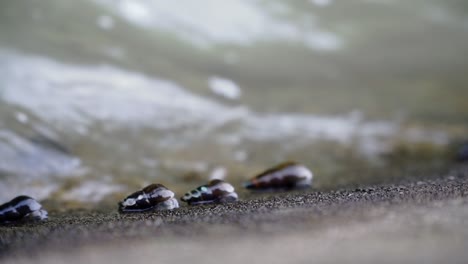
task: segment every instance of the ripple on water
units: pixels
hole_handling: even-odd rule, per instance
[[[170,81],[146,77],[141,74],[127,71],[110,66],[76,65],[67,65],[45,58],[0,52],[0,66],[5,84],[2,98],[7,102],[24,107],[52,124],[72,128],[91,125],[97,121],[115,122],[125,126],[132,124],[148,126],[161,130],[177,129],[183,127],[202,125],[199,129],[204,132],[231,122],[242,122],[238,132],[240,137],[255,140],[276,140],[286,137],[326,138],[344,143],[348,142],[357,134],[364,133],[368,136],[377,135],[388,135],[395,132],[396,124],[391,122],[365,122],[358,112],[342,116],[318,116],[294,113],[258,113],[243,106],[232,107],[197,95]]]
[[[9,104],[20,107],[41,121],[17,113],[13,120],[22,123],[32,124],[39,122],[73,138],[78,138],[81,147],[88,151],[65,153],[22,137],[13,131],[0,127],[0,170],[19,177],[7,177],[8,181],[16,182],[18,186],[32,188],[31,179],[42,179],[48,194],[65,183],[53,180],[59,175],[74,175],[84,167],[89,168],[88,174],[112,174],[118,170],[138,177],[143,172],[153,176],[158,167],[140,166],[135,170],[135,164],[148,164],[148,160],[165,159],[168,152],[182,149],[191,158],[185,159],[179,157],[177,164],[207,163],[205,153],[200,153],[199,142],[209,142],[215,146],[209,157],[215,159],[225,150],[232,151],[230,157],[237,162],[245,160],[249,153],[236,147],[243,144],[261,150],[264,142],[276,144],[289,151],[320,140],[332,141],[344,145],[357,145],[356,150],[367,155],[375,155],[389,148],[393,138],[401,136],[400,125],[395,122],[380,121],[370,122],[365,120],[359,112],[338,116],[319,116],[295,113],[259,113],[245,106],[231,106],[196,94],[174,82],[106,65],[75,65],[58,62],[48,58],[20,54],[10,51],[0,50],[0,76],[3,85],[0,99]],[[71,190],[68,199],[90,199],[94,201],[101,199],[90,187],[95,185],[85,182]],[[119,184],[113,185],[111,179],[107,194],[122,191]],[[418,137],[422,140],[433,141],[426,133],[420,133]],[[83,178],[83,181],[98,182],[97,186],[104,184],[94,178]],[[4,187],[1,194],[6,196],[7,191]],[[45,198],[45,193],[34,197]]]
[[[336,33],[327,31],[315,24],[311,24],[305,27],[298,23],[294,23],[278,14],[283,14],[290,11],[290,6],[279,2],[273,2],[266,4],[257,1],[233,0],[218,1],[214,0],[206,0],[201,2],[185,1],[169,2],[165,1],[131,0],[122,0],[117,3],[107,0],[96,0],[96,2],[111,10],[132,24],[149,29],[161,30],[175,35],[181,39],[204,48],[219,44],[250,45],[265,40],[280,40],[290,42],[303,43],[306,47],[319,51],[333,51],[340,50],[343,46],[343,39]],[[325,6],[331,1],[313,1],[317,5]],[[311,18],[314,14],[307,13]],[[228,9],[230,14],[225,14]]]

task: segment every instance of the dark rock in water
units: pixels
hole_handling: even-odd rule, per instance
[[[460,161],[468,161],[468,143],[464,143],[459,149],[457,153],[457,160]]]
[[[0,205],[0,223],[6,223],[22,221],[29,221],[46,220],[48,213],[42,208],[41,204],[34,199],[30,197],[26,196],[19,196],[4,204]]]
[[[186,202],[190,205],[202,204],[211,203],[218,203],[233,202],[237,200],[238,196],[233,186],[225,181],[217,179],[213,179],[208,184],[200,186],[195,189],[191,191],[186,193],[181,199],[182,201]]]
[[[131,194],[119,203],[119,212],[142,212],[152,210],[170,210],[179,207],[178,201],[174,197],[174,193],[167,188],[161,184],[151,184],[141,190]]]
[[[264,190],[285,190],[299,188],[305,188],[310,187],[312,183],[313,173],[305,166],[295,162],[285,162],[267,170],[259,174],[249,181],[244,184],[245,188],[249,189]]]

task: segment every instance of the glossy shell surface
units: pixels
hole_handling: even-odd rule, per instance
[[[46,220],[48,215],[47,211],[43,209],[41,204],[31,197],[22,195],[23,196],[19,196],[4,204],[0,205],[0,223],[6,223],[22,221],[29,221]]]
[[[313,177],[313,173],[309,169],[303,165],[295,162],[285,162],[267,170],[259,174],[252,179],[246,182],[244,185],[247,189],[256,189],[260,190],[277,189],[285,189],[306,188],[311,186]]]
[[[178,201],[174,197],[174,193],[161,184],[152,184],[132,194],[119,203],[119,210],[122,212],[140,212],[152,210],[169,210],[174,209],[179,207]]]
[[[233,186],[225,181],[217,179],[213,179],[208,184],[200,186],[193,190],[185,194],[181,199],[182,201],[186,202],[190,205],[202,204],[213,203],[220,203],[233,202],[237,200],[238,196]]]

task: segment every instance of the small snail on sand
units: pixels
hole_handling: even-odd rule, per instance
[[[311,186],[313,177],[313,173],[305,166],[295,162],[286,162],[280,164],[261,173],[256,176],[252,179],[248,181],[244,184],[245,188],[250,189],[262,190],[275,189],[281,189],[285,190],[299,188],[306,188]]]
[[[170,210],[179,207],[178,201],[174,197],[174,193],[161,184],[152,184],[132,194],[119,203],[119,210],[122,212],[140,212],[152,210]]]
[[[208,184],[200,186],[195,189],[191,191],[186,193],[181,199],[182,201],[186,202],[190,205],[202,204],[211,203],[219,203],[232,202],[237,200],[238,196],[233,186],[225,181],[218,179],[213,179]]]
[[[39,220],[43,220],[47,219],[48,212],[43,209],[41,204],[34,199],[28,196],[21,195],[4,204],[0,205],[0,223],[7,223],[21,221],[27,221],[32,220],[34,221]]]

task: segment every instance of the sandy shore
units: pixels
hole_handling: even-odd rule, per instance
[[[97,211],[81,210],[62,212],[51,212],[49,222],[4,226],[0,226],[0,250],[3,263],[100,263],[104,262],[125,263],[135,260],[159,263],[179,262],[206,263],[237,263],[241,262],[256,263],[310,263],[314,260],[321,263],[347,262],[356,263],[384,263],[407,262],[432,263],[464,263],[468,255],[468,166],[464,165],[453,169],[440,177],[423,180],[408,181],[391,184],[323,192],[284,193],[276,195],[264,195],[230,204],[186,207],[171,211],[164,211],[140,214],[118,214],[114,207]]]

